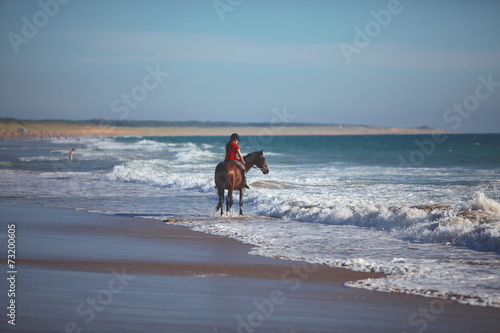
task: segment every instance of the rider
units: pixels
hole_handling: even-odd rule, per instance
[[[233,133],[230,138],[230,141],[226,145],[226,156],[224,164],[231,162],[237,167],[241,170],[243,177],[243,182],[242,186],[243,186],[249,190],[249,186],[247,185],[246,176],[245,162],[241,153],[240,148],[238,145],[240,138],[237,133]]]

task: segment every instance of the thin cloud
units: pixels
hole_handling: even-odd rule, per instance
[[[114,33],[110,34],[89,36],[81,42],[81,46],[87,51],[77,61],[84,63],[102,63],[145,62],[157,61],[166,62],[214,62],[245,63],[289,65],[329,66],[343,61],[332,56],[338,49],[338,45],[331,43],[318,44],[298,43],[278,43],[237,38],[190,34],[137,34]]]
[[[106,64],[117,63],[188,62],[211,62],[316,67],[341,67],[345,69],[361,66],[416,70],[443,71],[484,70],[500,70],[500,50],[490,50],[486,51],[476,50],[470,51],[466,50],[446,51],[412,45],[381,43],[373,42],[351,55],[351,63],[348,63],[338,43],[290,43],[199,34],[161,34],[116,32],[101,34],[85,34],[78,36],[65,36],[51,37],[54,43],[70,39],[73,46],[80,50],[79,55],[74,58],[77,63],[101,63]]]
[[[417,46],[401,44],[392,44],[375,43],[367,47],[366,54],[360,53],[357,57],[353,56],[353,63],[358,63],[366,65],[379,66],[394,68],[421,70],[440,70],[444,71],[457,70],[477,70],[488,69],[493,70],[500,69],[500,50],[484,51],[472,51],[464,50],[448,51],[432,49]]]

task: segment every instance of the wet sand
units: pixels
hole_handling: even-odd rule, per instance
[[[9,281],[0,278],[0,301],[4,310],[0,327],[3,332],[280,332],[498,332],[500,321],[500,309],[465,306],[450,301],[391,293],[372,292],[342,286],[347,281],[368,278],[378,278],[380,274],[358,272],[305,263],[248,255],[251,246],[223,237],[208,235],[156,220],[88,213],[65,209],[0,203],[1,243],[7,244],[7,225],[16,224],[16,268],[15,297],[8,297]],[[10,325],[5,321],[9,299],[16,300],[16,326]],[[7,260],[6,248],[4,244],[2,253]],[[3,264],[5,277],[8,268]]]

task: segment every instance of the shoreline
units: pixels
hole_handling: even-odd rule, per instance
[[[16,330],[47,330],[63,332],[88,331],[138,331],[161,332],[167,329],[179,332],[326,332],[337,331],[360,332],[416,331],[437,332],[447,331],[462,332],[476,331],[495,332],[498,327],[499,309],[467,306],[447,300],[395,293],[378,292],[344,286],[343,282],[355,279],[377,278],[383,275],[293,261],[248,255],[252,246],[229,238],[201,233],[179,225],[167,224],[158,220],[83,212],[64,208],[2,203],[1,207],[2,240],[6,239],[7,224],[16,224],[17,263],[16,302],[20,304],[16,309]],[[1,290],[8,290],[7,280],[0,281]],[[2,321],[0,327],[8,330],[11,326]],[[5,303],[6,293],[0,300]]]
[[[381,135],[442,134],[452,134],[452,132],[440,129],[426,128],[404,128],[372,126],[320,125],[314,126],[272,125],[260,127],[256,126],[212,127],[195,127],[191,126],[183,127],[134,127],[86,125],[66,123],[44,122],[30,122],[14,121],[12,122],[0,122],[0,138],[47,138],[80,137],[88,136],[101,137],[144,136],[226,136],[236,131],[241,135],[283,136],[292,135]]]

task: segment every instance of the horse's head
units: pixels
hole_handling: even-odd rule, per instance
[[[269,172],[269,168],[264,155],[263,151],[261,150],[262,151],[257,151],[249,154],[245,157],[245,161],[250,163],[258,168],[264,173],[262,174],[268,174]]]

